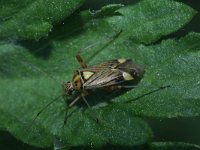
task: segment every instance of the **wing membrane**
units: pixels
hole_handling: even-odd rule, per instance
[[[120,83],[124,82],[124,79],[121,72],[118,70],[104,69],[106,70],[101,70],[97,72],[88,80],[83,84],[83,87],[86,89],[91,89],[104,87],[114,85],[120,84]]]
[[[109,86],[121,84],[127,81],[124,77],[124,72],[129,74],[132,78],[133,76],[133,80],[138,77],[143,73],[143,69],[137,65],[130,59],[128,59],[122,62],[116,59],[117,60],[112,60],[104,62],[88,68],[84,69],[78,70],[79,72],[82,76],[82,78],[84,78],[83,75],[84,72],[92,72],[92,75],[86,80],[84,80],[83,87],[85,89],[90,89],[101,88]]]

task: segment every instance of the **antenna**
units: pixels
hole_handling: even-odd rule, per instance
[[[63,96],[63,94],[55,98],[51,101],[38,112],[34,118],[32,122],[34,122],[41,113],[45,110],[52,104],[56,101]]]
[[[22,64],[27,65],[27,64],[35,69],[40,72],[44,74],[49,78],[55,81],[56,83],[61,84],[62,84],[62,82],[57,80],[57,79],[51,76],[45,71],[41,69],[38,67],[37,68],[34,64],[30,64],[32,63],[26,61],[24,62],[21,61]]]
[[[59,98],[63,96],[63,94],[55,98],[51,101],[44,107],[39,111],[33,119],[31,123],[30,121],[30,126],[27,126],[26,130],[28,134],[29,132],[29,131],[34,124],[33,124],[40,114],[48,108],[48,106],[49,106],[59,99]]]
[[[137,100],[144,97],[154,93],[158,91],[162,90],[166,88],[170,88],[172,86],[169,85],[165,85],[167,86],[161,86],[156,89],[153,90],[149,92],[145,93],[144,94],[133,99],[125,102],[125,103],[129,103],[133,101],[133,100]],[[137,87],[141,87],[143,86],[139,86]]]
[[[107,39],[102,40],[92,44],[84,48],[79,51],[78,51],[77,55],[78,54],[85,50],[89,49],[98,45],[104,42],[107,42],[105,46],[102,47],[104,48],[105,47],[114,40],[121,34],[123,30],[122,29],[114,35],[110,37]]]

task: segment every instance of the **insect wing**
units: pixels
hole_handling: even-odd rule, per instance
[[[124,80],[122,75],[120,71],[119,70],[105,69],[103,70],[101,70],[94,73],[83,85],[84,89],[92,89],[104,87],[118,84],[123,82],[123,80]]]
[[[131,59],[118,59],[114,60],[111,60],[91,67],[86,69],[79,70],[80,73],[83,80],[84,80],[83,87],[85,89],[91,89],[107,87],[109,86],[122,84],[123,83],[127,81],[133,80],[143,74],[143,69],[139,66],[134,63]]]
[[[98,64],[95,65],[89,68],[97,70],[106,69],[113,69],[117,67],[120,63],[117,59],[113,60],[110,60],[103,62],[99,64]]]

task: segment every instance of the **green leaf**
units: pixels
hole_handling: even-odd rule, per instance
[[[104,16],[108,16],[113,11],[115,17],[109,17],[101,22],[96,22],[94,19],[93,22],[94,24],[99,26],[106,25],[105,31],[109,33],[109,30],[113,30],[113,27],[118,30],[122,29],[125,35],[129,37],[133,41],[136,43],[143,43],[148,44],[154,42],[158,40],[163,36],[167,35],[176,31],[188,23],[197,12],[193,9],[185,4],[167,0],[159,0],[161,1],[153,0],[144,0],[136,5],[121,8],[119,11],[114,11],[115,9],[123,6],[118,5],[113,5],[107,6],[103,8],[99,11],[87,14],[87,12],[84,12],[89,16],[98,18],[99,16],[103,17]]]
[[[189,150],[187,149],[194,150],[199,150],[200,148],[200,146],[193,144],[186,143],[180,142],[154,142],[150,144],[148,149],[157,150]]]
[[[90,12],[91,17],[96,18],[100,18],[104,17],[111,16],[119,14],[117,11],[119,9],[123,7],[125,5],[119,4],[112,4],[104,6],[101,8],[102,9],[96,11]]]
[[[0,9],[1,11],[0,16],[0,20],[3,21],[4,21],[8,19],[13,15],[25,7],[33,2],[33,0],[20,0],[22,1],[9,0],[5,1],[1,0],[0,3]]]
[[[4,38],[27,39],[35,39],[37,40],[43,37],[47,37],[50,31],[51,33],[53,26],[53,24],[60,22],[65,18],[71,15],[76,9],[80,7],[84,0],[67,0],[69,1],[61,0],[45,0],[23,1],[21,2],[17,1],[17,3],[12,0],[8,1],[2,1],[0,2],[1,6],[3,9],[1,9],[0,17],[3,22],[1,22],[0,33],[0,39]]]
[[[144,0],[134,6],[124,7],[124,9],[120,9],[119,11],[122,15],[121,17],[113,18],[108,21],[114,24],[112,25],[115,26],[121,26],[126,34],[127,35],[135,42],[140,43],[140,42],[145,43],[147,44],[155,41],[159,39],[163,36],[176,31],[182,27],[191,20],[194,15],[196,11],[182,3],[166,0]]]
[[[123,5],[109,5],[96,12],[85,11],[74,15],[69,18],[61,25],[54,29],[46,40],[40,40],[39,42],[27,41],[12,43],[1,42],[0,49],[0,92],[0,128],[9,132],[24,142],[41,147],[52,146],[55,139],[60,139],[69,146],[99,146],[108,144],[126,146],[140,146],[150,141],[152,137],[152,133],[148,124],[143,120],[134,115],[148,116],[152,114],[156,117],[158,116],[169,117],[169,112],[171,116],[177,116],[178,107],[172,107],[170,102],[170,113],[167,108],[160,111],[153,110],[148,114],[149,108],[155,109],[154,103],[146,107],[148,100],[159,101],[158,96],[163,97],[161,105],[168,102],[168,95],[166,91],[176,92],[181,92],[182,88],[173,77],[173,71],[168,72],[168,61],[172,68],[176,59],[188,56],[192,58],[188,60],[191,64],[193,56],[198,63],[199,52],[197,48],[198,44],[199,34],[192,33],[180,40],[167,40],[159,44],[152,46],[146,46],[136,43],[140,42],[148,43],[159,39],[163,35],[169,34],[177,30],[188,22],[196,12],[193,9],[185,5],[172,1],[166,1],[167,5],[162,5],[158,2],[155,8],[154,6],[157,1],[144,0],[136,5],[121,8]],[[73,76],[73,71],[81,68],[75,58],[76,53],[82,48],[87,48],[82,51],[82,56],[89,66],[111,59],[118,58],[130,58],[134,60],[145,67],[146,72],[138,88],[120,94],[122,96],[115,97],[109,94],[102,94],[101,91],[92,92],[91,96],[87,97],[88,102],[94,107],[90,109],[79,101],[77,105],[67,110],[69,114],[65,128],[62,129],[65,109],[61,98],[50,106],[32,123],[34,116],[54,98],[62,94],[61,82],[66,81],[70,81]],[[160,24],[159,28],[153,27],[152,36],[146,36],[150,33],[141,32],[140,28],[134,28],[138,25],[138,21],[133,21],[137,18],[143,26],[143,28],[149,28],[148,22],[157,18],[161,18],[159,11],[161,12],[169,5],[181,10],[182,14],[177,13],[165,19],[169,20],[179,16],[181,21],[177,21],[177,25],[166,31],[166,24]],[[150,92],[153,87],[168,85],[172,85],[170,87],[134,101],[138,97],[145,94],[148,91],[142,86],[151,85]],[[192,108],[194,103],[190,102],[188,108],[193,110],[190,116],[196,116],[194,112],[199,111],[198,106]],[[170,98],[176,99],[178,104],[181,100],[171,93]],[[124,31],[117,38],[111,39],[122,30]],[[182,84],[187,85],[184,78],[180,78]],[[191,51],[187,50],[181,50],[186,47],[191,47]],[[145,15],[152,16],[148,14],[151,13],[153,18],[148,19]],[[186,70],[184,67],[180,69],[180,74]],[[66,98],[72,101],[74,96]],[[148,5],[153,9],[146,10]],[[58,82],[51,79],[50,77],[56,78]],[[184,14],[189,17],[180,18]],[[144,106],[143,110],[138,108]],[[172,112],[171,109],[177,109]],[[141,13],[146,9],[145,13]]]
[[[189,117],[200,116],[200,96],[199,92],[200,88],[199,84],[200,78],[199,74],[200,72],[199,68],[200,60],[200,33],[191,33],[179,40],[166,40],[159,44],[151,46],[139,46],[133,45],[137,55],[139,54],[138,58],[143,56],[143,63],[146,67],[146,73],[142,81],[141,88],[137,88],[134,92],[128,93],[115,99],[121,99],[123,98],[129,101],[130,105],[130,109],[140,116],[173,118],[171,117]],[[170,84],[170,88],[161,89],[156,92],[152,92],[162,86],[165,86]]]
[[[65,133],[66,142],[67,142],[75,146],[85,145],[85,143],[88,143],[92,147],[108,143],[112,145],[131,146],[141,145],[145,143],[149,140],[150,140],[152,134],[150,129],[148,125],[141,119],[134,117],[134,115],[125,110],[120,109],[116,109],[113,107],[108,106],[96,111],[96,112],[88,110],[88,112],[84,114],[83,115],[83,111],[80,111],[75,115],[69,118],[68,122],[71,122],[71,124],[67,129]],[[95,122],[95,117],[97,117],[99,121],[99,123]]]

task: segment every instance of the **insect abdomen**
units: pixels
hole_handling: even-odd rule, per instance
[[[143,73],[144,75],[144,71],[143,67],[140,66],[134,62],[132,62],[134,61],[130,59],[126,59],[126,61],[123,61],[125,62],[119,64],[117,68],[125,73],[124,74],[123,76],[125,80],[131,80],[136,79],[142,77]]]

